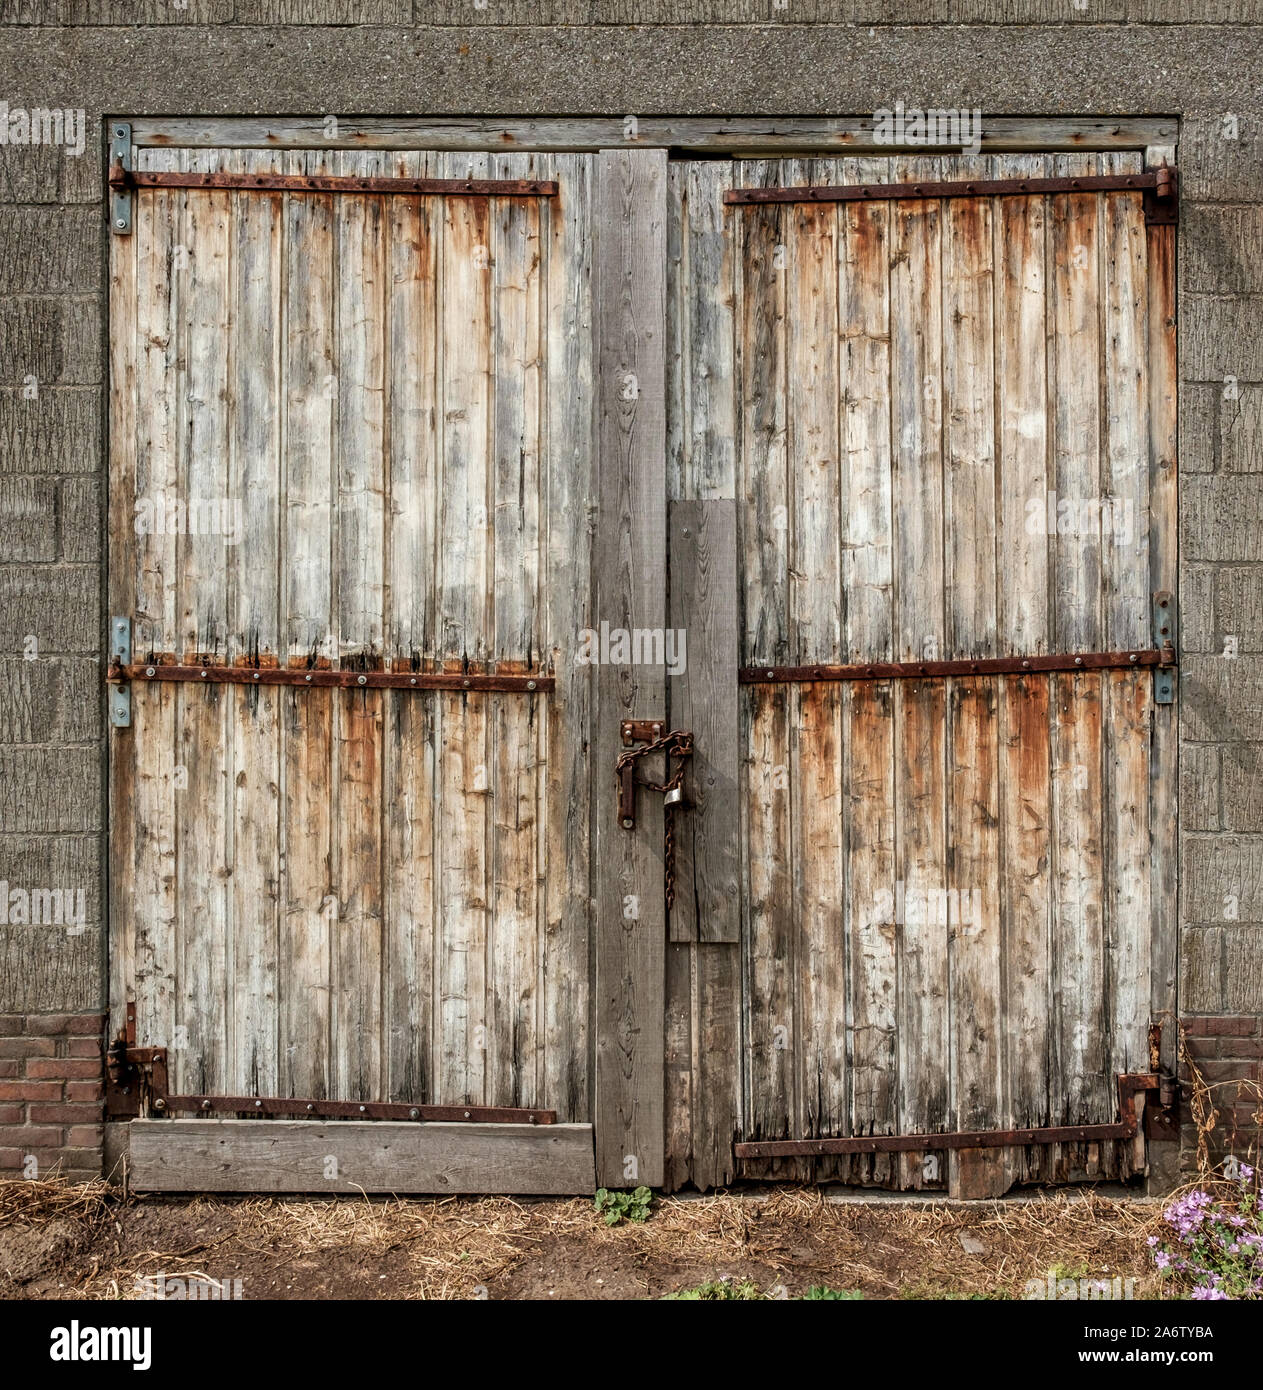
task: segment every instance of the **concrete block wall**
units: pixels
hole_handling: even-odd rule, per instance
[[[86,1078],[29,1076],[29,1059],[74,1058],[69,1043],[97,1026],[106,1001],[103,948],[105,756],[103,711],[106,257],[103,119],[110,114],[247,115],[269,112],[403,115],[866,114],[897,99],[1011,115],[1151,114],[1180,116],[1183,195],[1179,281],[1181,529],[1180,1010],[1197,1023],[1198,1056],[1209,1038],[1258,1038],[1263,988],[1263,414],[1263,0],[591,0],[60,0],[0,0],[0,102],[85,109],[87,146],[81,158],[52,147],[0,146],[0,694],[0,877],[10,893],[0,920],[0,1014],[9,1028],[0,1080],[82,1085]],[[67,1124],[57,1143],[26,1141],[44,1164],[61,1155],[76,1173],[92,1167],[89,1130]],[[0,1101],[0,1127],[36,1125],[27,1107],[49,1101]],[[1213,1043],[1214,1063],[1254,1060]]]

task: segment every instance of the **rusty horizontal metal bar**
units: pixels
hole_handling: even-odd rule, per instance
[[[960,197],[978,197],[1107,191],[1152,192],[1157,198],[1173,198],[1178,185],[1178,172],[1173,167],[1132,174],[1016,179],[981,179],[953,181],[776,187],[744,187],[725,190],[724,203],[732,205],[921,200]]]
[[[1139,1126],[1135,1109],[1136,1092],[1158,1091],[1161,1078],[1155,1073],[1119,1075],[1118,1080],[1120,1119],[1110,1123],[995,1130],[916,1134],[854,1136],[792,1140],[788,1139],[736,1143],[733,1152],[737,1159],[760,1159],[888,1152],[924,1152],[952,1149],[978,1149],[1135,1139]]]
[[[556,1111],[529,1108],[337,1101],[317,1099],[238,1096],[176,1095],[156,1095],[152,1108],[159,1112],[231,1113],[323,1119],[394,1120],[428,1122],[514,1123],[549,1125],[556,1123]]]
[[[163,663],[134,663],[126,665],[112,665],[107,672],[107,680],[114,682],[174,682],[345,688],[522,692],[530,694],[551,692],[555,687],[555,678],[544,674],[431,672],[232,666],[218,664],[194,665]]]
[[[559,184],[552,180],[448,179],[265,173],[134,171],[115,165],[110,170],[109,183],[116,190],[173,188],[193,190],[220,189],[244,191],[341,194],[372,193],[407,195],[524,197],[552,197],[559,193]]]
[[[1174,666],[1177,659],[1173,648],[1113,652],[1064,653],[1045,655],[916,662],[885,662],[844,665],[817,664],[802,666],[750,666],[739,670],[739,683],[744,684],[769,684],[832,681],[897,680],[956,676],[961,677],[1010,674]]]

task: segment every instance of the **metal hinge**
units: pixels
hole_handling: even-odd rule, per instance
[[[1178,169],[1164,166],[1153,171],[1155,181],[1153,187],[1145,189],[1143,196],[1144,219],[1146,226],[1157,226],[1178,225],[1179,209],[1178,186]]]
[[[116,670],[121,670],[130,664],[132,651],[132,636],[131,619],[121,616],[113,616],[110,623],[109,667],[111,675]],[[131,698],[130,685],[125,681],[111,679],[108,689],[109,722],[112,727],[125,728],[131,726]]]
[[[112,232],[117,235],[129,235],[133,229],[133,189],[124,181],[120,181],[119,174],[130,174],[133,170],[132,147],[132,126],[125,122],[113,122],[110,128],[109,161],[110,191],[110,222]]]
[[[1156,704],[1169,705],[1174,703],[1176,680],[1176,615],[1173,595],[1166,591],[1159,591],[1153,595],[1153,625],[1155,645],[1163,655],[1162,664],[1154,668],[1154,699]]]

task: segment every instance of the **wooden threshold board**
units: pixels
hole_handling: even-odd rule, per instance
[[[589,1194],[596,1188],[592,1126],[584,1123],[541,1126],[510,1124],[240,1120],[136,1120],[129,1123],[129,1184],[137,1191],[201,1192],[486,1194],[563,1195]]]

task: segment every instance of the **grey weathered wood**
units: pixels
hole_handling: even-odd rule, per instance
[[[670,921],[671,939],[734,942],[740,939],[738,820],[739,741],[738,688],[732,675],[738,664],[737,610],[736,505],[732,500],[673,502],[670,523],[670,627],[684,636],[685,670],[668,679],[669,725],[694,732],[694,755],[686,770],[685,787],[690,802],[675,814],[676,898]]]
[[[327,147],[482,151],[510,146],[515,150],[594,151],[628,144],[623,117],[471,119],[466,117],[426,118],[365,117],[340,119],[336,136],[328,137],[324,117],[267,118],[162,117],[133,117],[133,141],[138,145],[213,145],[247,147]],[[674,147],[696,152],[734,152],[764,155],[808,151],[820,154],[860,153],[891,154],[891,146],[875,144],[871,116],[827,118],[694,118],[639,117],[633,146],[643,149]],[[984,122],[980,140],[985,151],[1140,148],[1173,142],[1179,127],[1174,120],[1139,116],[1095,118],[1038,118],[989,116]]]
[[[128,1174],[131,1186],[140,1191],[399,1193],[573,1195],[590,1193],[595,1188],[590,1124],[549,1125],[426,1123],[176,1119],[133,1121],[129,1126]]]
[[[595,330],[597,336],[598,504],[595,538],[595,621],[628,631],[664,628],[666,612],[661,578],[666,547],[664,390],[666,155],[661,151],[609,150],[599,155],[596,199]],[[662,1182],[664,1131],[663,1058],[665,943],[661,799],[642,793],[634,831],[623,829],[617,821],[613,772],[623,718],[663,718],[666,679],[662,665],[601,665],[596,669],[597,700],[591,756],[597,917],[595,928],[596,1135],[598,1179],[608,1187]]]
[[[138,655],[192,648],[241,662],[496,662],[556,674],[556,697],[250,689],[218,686],[138,692],[133,728],[114,739],[114,1007],[136,998],[144,1041],[171,1047],[174,1079],[194,1090],[545,1104],[569,1119],[589,1119],[589,670],[573,662],[576,639],[591,617],[589,521],[593,502],[590,156],[286,150],[141,150],[145,167],[462,176],[491,169],[508,177],[565,173],[567,200],[336,198],[156,190],[137,197],[135,235],[111,240],[114,279],[112,611],[135,614]],[[235,549],[216,534],[136,533],[136,497],[188,498],[239,499],[245,536]]]

